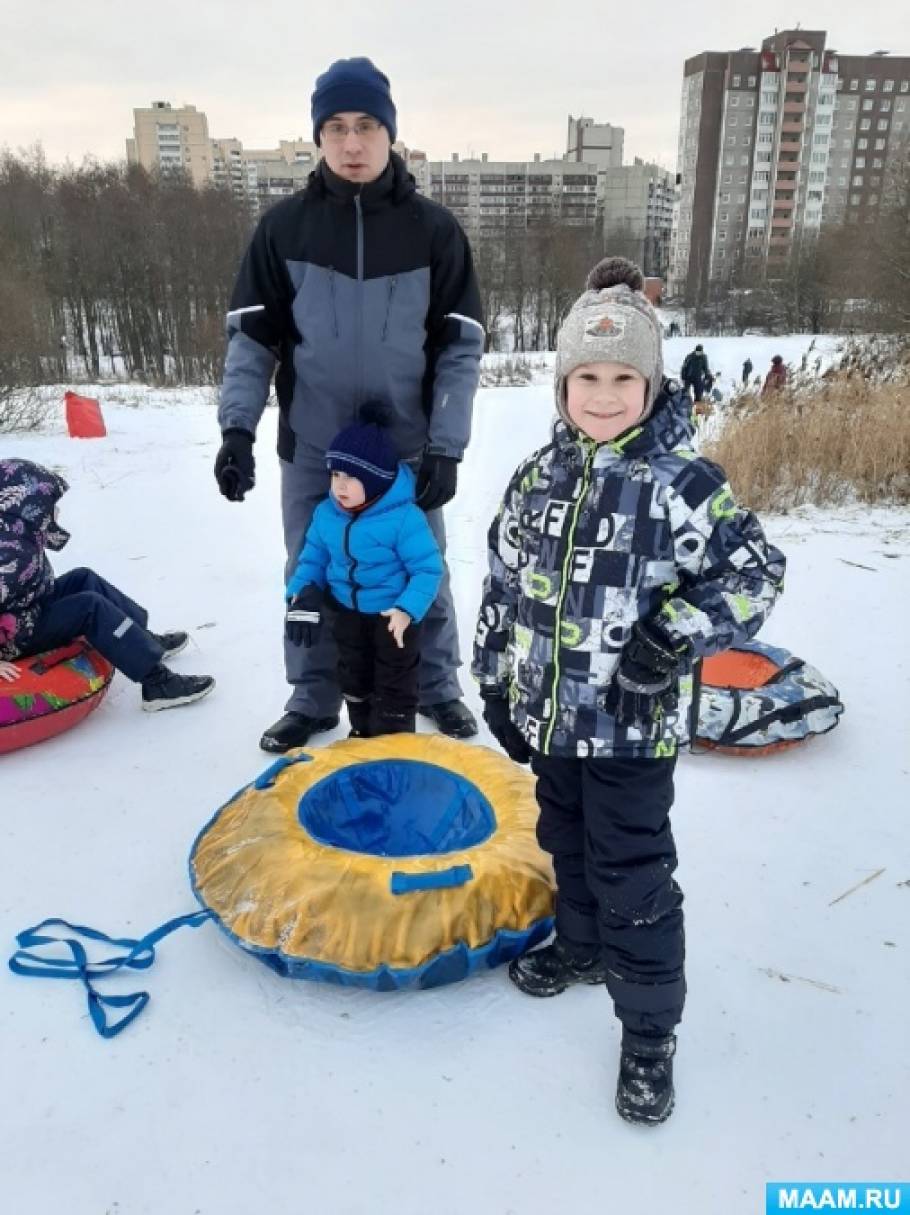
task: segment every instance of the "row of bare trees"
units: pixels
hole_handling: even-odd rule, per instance
[[[78,168],[50,168],[38,150],[25,155],[0,154],[0,380],[24,384],[45,382],[66,374],[68,361],[76,359],[93,378],[116,370],[154,382],[212,382],[219,373],[223,350],[224,319],[233,278],[252,222],[244,205],[223,189],[196,190],[185,178],[155,178],[136,166],[88,163]]]

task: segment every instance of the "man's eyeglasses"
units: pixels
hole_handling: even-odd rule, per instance
[[[376,118],[366,117],[358,120],[349,128],[344,122],[337,120],[330,120],[324,123],[321,129],[321,136],[332,142],[341,142],[352,132],[359,138],[369,139],[377,135],[382,125]]]

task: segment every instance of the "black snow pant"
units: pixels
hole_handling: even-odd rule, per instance
[[[142,682],[161,661],[164,650],[147,631],[148,615],[147,611],[89,568],[76,568],[56,578],[52,592],[42,603],[42,613],[28,644],[27,653],[34,654],[67,644],[82,636],[118,670],[135,682]]]
[[[414,733],[416,729],[421,632],[421,623],[412,622],[403,635],[403,648],[399,647],[389,630],[389,618],[378,614],[365,614],[348,608],[332,600],[331,607],[334,612],[333,633],[338,655],[338,684],[346,703],[352,729],[363,738],[393,733]]]
[[[556,932],[583,956],[600,946],[608,969],[607,987],[621,1023],[635,1033],[660,1034],[670,1032],[681,1019],[685,995],[682,893],[672,876],[678,862],[668,815],[672,804],[675,759],[578,759],[535,755],[531,764],[537,779],[536,795],[541,810],[537,831],[539,845],[553,857],[557,885]]]
[[[692,395],[697,403],[703,399],[705,388],[704,378],[700,376],[695,376],[684,381],[684,386]]]

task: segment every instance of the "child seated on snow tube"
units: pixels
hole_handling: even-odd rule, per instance
[[[24,657],[65,645],[82,636],[116,668],[141,686],[141,707],[150,711],[174,707],[201,699],[213,689],[215,681],[211,676],[183,676],[171,671],[162,661],[186,647],[188,635],[180,631],[157,634],[147,630],[148,612],[89,568],[77,568],[56,579],[44,549],[60,550],[71,537],[57,522],[58,502],[69,486],[61,476],[27,460],[0,460],[0,661]],[[18,668],[5,664],[0,674],[6,682],[18,678]]]

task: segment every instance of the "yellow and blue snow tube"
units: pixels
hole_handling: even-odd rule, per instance
[[[533,777],[497,752],[434,735],[401,735],[348,741],[282,758],[220,809],[196,839],[190,857],[190,879],[197,898],[235,942],[283,975],[388,990],[439,986],[513,959],[547,936],[552,929],[553,875],[549,859],[538,847],[534,833],[537,816]]]

